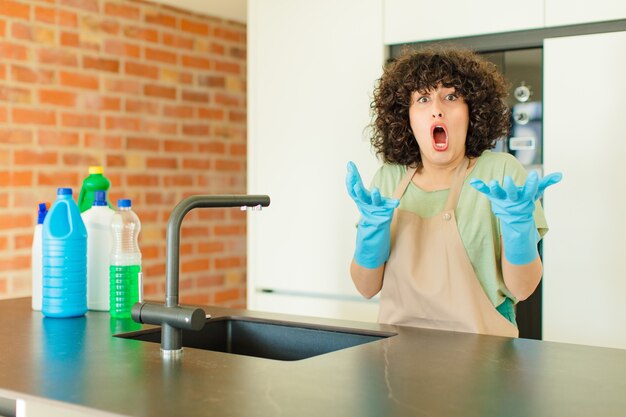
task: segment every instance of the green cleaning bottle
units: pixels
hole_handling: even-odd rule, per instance
[[[108,191],[110,187],[110,181],[103,174],[103,166],[89,166],[89,175],[84,179],[78,200],[78,206],[81,213],[91,208],[95,199],[95,191]],[[107,197],[107,204],[110,209],[112,207]]]

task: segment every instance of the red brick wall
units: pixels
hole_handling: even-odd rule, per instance
[[[75,198],[90,165],[103,165],[112,185],[110,195],[112,203],[123,197],[131,198],[143,225],[139,243],[143,254],[145,298],[159,300],[164,298],[165,226],[171,210],[183,198],[192,194],[244,194],[246,189],[246,29],[243,24],[202,16],[146,2],[113,0],[0,0],[0,298],[27,296],[31,293],[30,252],[37,202],[54,200],[57,186],[72,186]],[[246,269],[245,214],[237,209],[197,209],[186,216],[181,239],[181,302],[245,307]]]

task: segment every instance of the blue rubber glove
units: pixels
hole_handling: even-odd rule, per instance
[[[346,185],[348,193],[355,202],[362,216],[358,223],[356,245],[354,257],[357,264],[364,267],[374,269],[380,267],[388,260],[390,249],[390,228],[394,210],[399,204],[399,200],[382,197],[379,190],[375,187],[370,192],[363,185],[361,177],[354,162],[349,162],[347,166]]]
[[[534,219],[535,202],[540,198],[547,187],[557,183],[562,179],[562,173],[551,173],[539,181],[537,173],[533,171],[528,176],[526,182],[523,186],[516,186],[510,176],[505,177],[502,188],[497,180],[492,180],[488,186],[481,180],[474,178],[470,180],[470,185],[480,192],[486,195],[490,201],[492,210],[496,217],[500,220],[501,230],[506,259],[512,264],[521,265],[530,263],[538,256],[537,245],[540,237],[537,231]]]

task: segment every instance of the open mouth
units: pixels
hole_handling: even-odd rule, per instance
[[[431,133],[433,148],[438,151],[443,151],[447,149],[448,145],[448,135],[444,125],[433,125],[431,128]]]

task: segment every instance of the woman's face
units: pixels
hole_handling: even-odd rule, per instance
[[[435,89],[422,93],[416,91],[412,93],[409,111],[410,125],[419,146],[423,163],[444,166],[457,164],[465,157],[465,144],[469,121],[469,111],[468,106],[463,98],[457,95],[454,88],[439,86]]]

